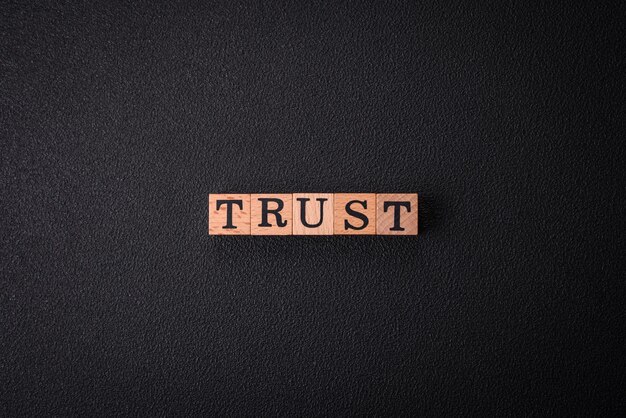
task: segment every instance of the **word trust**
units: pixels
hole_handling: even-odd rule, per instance
[[[208,194],[208,235],[418,235],[418,197],[417,193],[400,194],[349,193],[295,193],[291,194]]]

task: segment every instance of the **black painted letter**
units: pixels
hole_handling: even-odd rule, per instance
[[[300,207],[301,211],[301,221],[303,225],[308,228],[315,228],[320,226],[323,222],[323,214],[324,202],[328,200],[327,198],[317,198],[316,200],[320,202],[320,218],[318,223],[314,224],[309,224],[306,220],[306,202],[310,200],[309,198],[296,198],[301,203]]]
[[[350,215],[357,218],[362,220],[363,222],[362,226],[356,227],[350,224],[348,220],[344,220],[344,229],[346,230],[350,229],[357,230],[361,230],[367,227],[369,223],[369,220],[366,215],[360,212],[354,211],[356,210],[351,209],[351,205],[355,203],[361,204],[364,209],[367,209],[367,201],[365,200],[361,201],[357,200],[352,200],[347,203],[345,207],[346,212]]]
[[[227,207],[227,220],[226,225],[221,228],[226,229],[236,229],[237,227],[233,225],[232,220],[232,214],[233,216],[232,209],[233,205],[238,205],[240,210],[243,210],[243,200],[216,200],[217,210],[220,210],[220,208],[224,203]]]
[[[394,226],[389,230],[394,231],[404,231],[405,229],[400,226],[400,211],[401,207],[405,207],[408,213],[412,212],[411,211],[411,206],[410,202],[386,201],[388,202],[384,202],[383,208],[385,213],[391,205],[394,207]]]
[[[278,227],[284,227],[287,225],[287,221],[283,220],[280,211],[284,208],[284,203],[281,199],[273,198],[259,198],[258,200],[262,202],[262,207],[261,212],[262,216],[261,223],[257,225],[260,227],[269,227],[273,226],[268,222],[268,214],[273,214],[276,218],[276,222]],[[272,210],[268,209],[268,202],[273,202],[277,204],[277,208]]]

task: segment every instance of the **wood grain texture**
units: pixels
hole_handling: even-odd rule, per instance
[[[292,194],[251,194],[251,235],[291,235],[293,223],[292,214],[293,205],[292,202]],[[273,213],[268,213],[267,218],[267,222],[272,226],[262,226],[262,213],[263,203],[261,199],[279,199],[282,203],[282,207],[279,212],[282,222],[287,224],[283,226],[279,226],[277,217]],[[270,211],[278,209],[278,203],[269,201],[266,208]]]
[[[208,199],[209,203],[208,228],[209,235],[250,235],[250,194],[210,194]],[[230,206],[232,213],[230,226],[228,220],[228,207]],[[235,201],[230,204],[226,203],[222,203],[218,209],[218,202],[229,201]]]
[[[418,194],[377,194],[377,235],[418,235]]]
[[[333,235],[333,214],[334,210],[333,201],[333,194],[329,193],[295,193],[293,196],[293,235]],[[305,204],[306,215],[306,219],[302,219],[302,205]],[[308,201],[301,201],[297,199],[308,199]],[[306,225],[315,225],[314,228]]]
[[[376,235],[376,194],[372,193],[334,193],[334,235]],[[357,212],[362,215],[355,215],[350,212]],[[364,215],[367,219],[361,219]]]

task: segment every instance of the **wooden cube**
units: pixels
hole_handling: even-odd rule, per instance
[[[250,235],[250,194],[209,194],[209,200],[208,231],[209,235]]]
[[[333,201],[333,194],[325,193],[297,193],[293,195],[293,235],[333,235],[333,214],[334,210]]]
[[[293,226],[292,213],[293,206],[292,201],[292,194],[251,194],[251,235],[291,235]]]
[[[418,235],[418,194],[377,194],[377,235]]]
[[[370,193],[336,193],[334,196],[334,235],[376,235],[376,194]]]

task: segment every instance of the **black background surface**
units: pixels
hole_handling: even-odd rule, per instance
[[[183,414],[239,415],[462,414],[624,414],[624,310],[624,183],[618,169],[624,165],[624,19],[618,11],[590,2],[587,8],[505,2],[477,5],[365,2],[165,2],[161,3],[1,2],[1,150],[0,415]],[[417,237],[211,237],[207,235],[207,194],[213,192],[419,192],[421,234]]]

